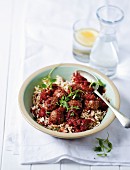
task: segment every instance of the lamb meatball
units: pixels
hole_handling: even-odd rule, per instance
[[[90,110],[88,109],[97,110],[100,106],[100,102],[97,100],[86,100],[85,103],[85,109]]]
[[[67,92],[63,89],[59,87],[59,88],[55,90],[53,96],[58,97],[56,98],[61,98],[63,96],[67,95]]]
[[[45,102],[44,107],[47,111],[51,111],[57,108],[57,106],[58,98],[56,97],[49,97]]]
[[[70,109],[66,116],[66,120],[67,119],[73,115],[75,116],[73,117],[79,117],[80,116],[83,109],[82,106],[82,102],[78,101],[80,100],[75,100],[73,99],[69,101],[68,104]]]
[[[45,117],[46,115],[46,113],[45,108],[41,108],[38,114],[38,117]]]
[[[80,114],[78,110],[74,109],[69,110],[66,114],[66,120],[69,120],[71,118],[79,118]]]
[[[68,102],[68,103],[70,107],[72,107],[76,106],[80,108],[81,110],[82,106],[82,104],[79,100],[75,100],[73,99]]]
[[[63,107],[59,107],[58,109],[52,111],[49,118],[49,123],[58,124],[60,124],[64,122],[64,115],[65,109]]]
[[[48,89],[43,89],[40,96],[40,102],[42,102],[42,100],[47,100],[47,98],[49,98],[51,96],[52,92],[52,90]]]

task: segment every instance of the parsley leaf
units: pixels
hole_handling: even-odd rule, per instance
[[[70,115],[71,116],[72,116],[76,115],[72,112]]]
[[[67,96],[62,96],[62,98],[60,99],[58,104],[63,107],[67,109],[67,111],[74,109],[79,110],[77,109],[81,109],[77,106],[73,106],[69,107],[68,102],[68,101],[72,100],[71,99],[69,95]]]
[[[48,86],[45,84],[40,85],[43,87],[41,88],[46,88]]]
[[[46,110],[46,114],[50,115],[51,112],[47,111]]]
[[[105,85],[99,78],[97,82],[99,86],[105,87]]]
[[[52,90],[52,84],[57,80],[53,78],[52,79],[51,75],[54,70],[56,67],[55,68],[51,70],[47,76],[42,79],[43,84],[42,82],[41,87],[44,88],[51,88]]]
[[[63,95],[59,102],[60,106],[61,106],[67,109],[68,112],[69,107],[67,102],[70,100],[68,97],[64,96]]]
[[[112,148],[113,148],[112,144],[109,140],[109,133],[106,139],[98,138],[95,139],[97,140],[99,145],[94,148],[94,151],[99,152],[101,152],[96,155],[100,156],[105,157],[107,156],[107,153],[111,152]]]
[[[96,147],[95,146],[94,151],[98,152],[102,152],[102,149],[99,145],[98,147]]]
[[[70,85],[69,87],[70,93],[66,96],[61,96],[63,97],[59,100],[59,104],[58,102],[57,104],[67,109],[67,111],[71,110],[72,109],[77,109],[75,110],[81,109],[77,106],[73,106],[69,107],[68,103],[71,99],[80,98],[80,92],[84,92],[83,91],[78,89],[74,91],[72,91],[72,87]]]
[[[106,157],[108,155],[105,153],[101,153],[103,154],[97,154],[97,155],[102,157]]]
[[[92,82],[91,81],[90,86],[96,86],[97,85],[101,87],[105,87],[106,86],[99,78],[97,82]]]
[[[77,106],[72,106],[71,105],[70,110],[73,109],[77,109],[75,110],[81,109]]]
[[[70,91],[69,95],[67,96],[70,97],[73,99],[80,99],[80,93],[83,93],[83,91],[79,89],[72,91],[72,87],[69,87]]]

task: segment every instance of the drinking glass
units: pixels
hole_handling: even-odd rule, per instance
[[[86,20],[88,19],[83,19],[76,21],[73,26],[73,54],[76,60],[77,59],[79,61],[87,63],[88,61],[89,63],[89,57],[91,50],[92,47],[98,35],[98,25],[97,27],[96,22],[92,22]]]

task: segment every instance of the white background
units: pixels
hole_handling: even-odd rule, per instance
[[[61,161],[60,163],[51,165],[52,164],[44,165],[20,165],[19,161],[19,157],[18,155],[14,155],[10,152],[5,150],[6,146],[6,135],[9,129],[8,126],[8,115],[10,111],[10,96],[12,96],[11,89],[11,83],[13,80],[13,72],[15,71],[15,67],[18,67],[20,61],[18,60],[20,56],[24,55],[24,20],[25,16],[24,16],[26,8],[26,0],[1,0],[0,3],[0,104],[0,114],[1,118],[0,129],[0,164],[1,170],[39,170],[48,169],[67,170],[71,169],[82,170],[100,170],[126,170],[130,169],[130,167],[108,166],[102,166],[95,167],[97,166],[88,166],[80,165],[73,163],[67,163],[66,165],[65,161]],[[124,49],[127,53],[127,55],[130,51],[130,50],[128,46],[130,46],[130,42],[126,41],[130,35],[130,31],[126,32],[126,30],[130,30],[126,24],[126,28],[125,32],[121,31],[121,35],[123,36],[119,38],[123,40],[121,44]],[[127,11],[129,11],[129,1],[124,0],[126,1],[122,1],[120,2],[125,3],[126,12],[128,15]],[[124,70],[124,72],[121,71],[122,75],[126,75],[127,70]],[[127,15],[126,19],[130,16]],[[126,62],[124,59],[124,63]],[[122,60],[121,58],[120,63]]]

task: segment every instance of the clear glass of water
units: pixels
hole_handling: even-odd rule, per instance
[[[103,6],[98,9],[97,10],[96,14],[98,19],[100,23],[101,28],[100,29],[100,33],[97,39],[96,40],[94,45],[91,51],[90,58],[90,65],[95,68],[99,70],[109,77],[111,77],[115,76],[117,67],[118,65],[118,55],[119,53],[117,40],[116,35],[117,27],[119,23],[123,20],[124,16],[124,15],[123,11],[119,8],[115,6],[109,5],[105,6]]]
[[[73,26],[73,54],[75,58],[76,59],[81,62],[85,62],[85,63],[89,62],[89,56],[93,45],[98,35],[98,25],[97,27],[96,22],[88,21],[86,20],[88,19],[82,19],[77,21],[76,21]]]

